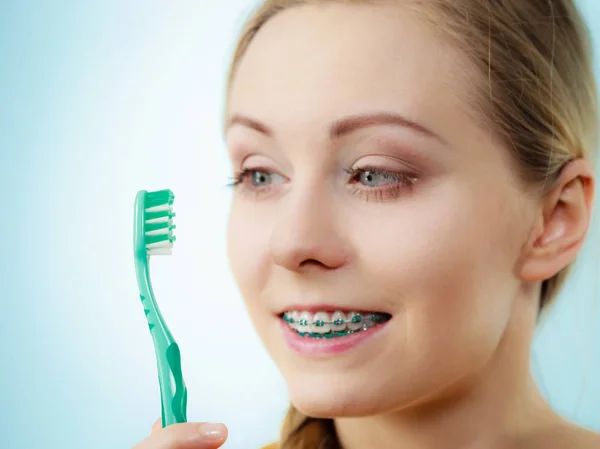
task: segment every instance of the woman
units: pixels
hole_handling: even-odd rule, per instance
[[[600,447],[600,436],[564,420],[545,403],[529,373],[530,346],[538,316],[554,299],[588,232],[594,193],[592,158],[597,141],[598,115],[588,36],[573,1],[469,0],[326,1],[267,0],[250,20],[240,39],[229,78],[225,133],[235,177],[228,246],[231,267],[257,332],[288,383],[291,405],[277,447],[284,449],[343,448],[484,448],[567,449]],[[226,429],[221,425],[182,424],[156,431],[136,449],[217,448],[225,441]]]

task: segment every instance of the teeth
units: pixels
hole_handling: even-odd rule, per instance
[[[344,313],[339,311],[336,311],[332,316],[332,330],[335,331],[343,331],[346,327],[345,320],[346,322],[346,317]]]
[[[369,313],[367,314],[363,314],[363,326],[365,325],[368,327],[370,327],[376,324],[374,318],[375,318],[375,314]]]
[[[293,311],[291,315],[292,320],[293,318],[293,323],[290,323],[291,327],[296,330],[298,330],[298,324],[300,317],[300,312],[298,311]]]
[[[347,325],[350,330],[355,331],[360,329],[363,325],[362,320],[363,322],[363,318],[361,314],[356,312],[351,312],[348,316],[349,322],[347,322]]]
[[[306,311],[292,311],[284,313],[284,320],[288,323],[290,327],[300,333],[319,334],[329,334],[333,332],[357,331],[361,329],[366,329],[386,320],[384,315],[375,313],[367,313],[351,312],[346,314],[338,310],[332,314],[322,311],[313,313]]]
[[[318,312],[314,314],[312,321],[312,325],[310,327],[310,331],[316,333],[327,333],[331,331],[331,324],[329,324],[330,318],[328,313],[324,312]]]
[[[309,332],[311,323],[313,319],[313,315],[309,312],[302,312],[299,317],[297,329],[296,330],[300,332]]]

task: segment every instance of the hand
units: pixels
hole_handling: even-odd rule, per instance
[[[161,420],[160,418],[153,424],[151,435],[131,449],[215,449],[221,447],[227,439],[228,433],[226,426],[222,424],[204,423],[184,423],[171,425],[164,428],[161,427]]]

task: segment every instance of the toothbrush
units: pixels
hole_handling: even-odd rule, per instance
[[[143,190],[138,192],[135,200],[134,223],[134,252],[135,266],[140,296],[152,338],[156,356],[161,399],[161,415],[163,428],[172,424],[186,422],[187,390],[182,374],[179,348],[164,320],[155,299],[150,278],[149,263],[151,256],[162,255],[171,255],[175,240],[173,219],[176,215],[173,211],[174,194],[170,189],[150,192]]]

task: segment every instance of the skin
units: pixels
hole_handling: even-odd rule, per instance
[[[583,160],[570,164],[553,190],[543,198],[517,180],[505,146],[491,138],[489,129],[477,125],[462,99],[471,87],[456,68],[468,65],[459,52],[438,40],[416,16],[399,6],[370,7],[335,4],[322,7],[306,6],[285,11],[267,23],[252,42],[238,69],[228,105],[227,145],[234,171],[253,170],[236,188],[230,218],[228,239],[231,268],[257,332],[286,380],[293,405],[310,416],[333,417],[344,448],[375,447],[434,448],[467,447],[471,444],[511,444],[523,441],[536,448],[533,433],[547,434],[547,428],[560,422],[542,399],[529,375],[529,351],[535,324],[540,283],[573,262],[588,229],[593,191],[592,172]],[[291,304],[324,304],[392,313],[388,328],[369,343],[346,353],[319,360],[292,352],[282,339],[277,314]],[[386,124],[353,129],[331,138],[330,125],[351,116],[381,112],[399,114],[430,130],[437,138],[409,127]],[[377,187],[354,180],[344,170],[371,166],[417,179],[414,186],[399,188],[397,179],[377,176]]]
[[[473,85],[464,81],[468,64],[457,50],[436,39],[418,17],[398,6],[370,7],[336,4],[323,7],[304,6],[282,12],[261,28],[241,62],[228,101],[227,145],[234,171],[253,170],[236,186],[228,228],[228,249],[231,268],[257,332],[287,382],[291,401],[301,412],[314,417],[333,417],[343,449],[371,447],[408,449],[497,448],[558,449],[596,447],[599,437],[559,418],[542,399],[529,373],[530,346],[535,326],[540,284],[574,261],[589,227],[594,188],[593,174],[585,160],[570,163],[552,189],[543,197],[517,180],[507,149],[473,119],[473,110],[463,100]],[[291,352],[281,336],[278,314],[292,304],[324,304],[354,309],[383,311],[394,315],[386,329],[363,345],[345,353],[322,359]],[[349,123],[346,118],[375,113],[397,114],[419,125]],[[373,166],[394,176],[375,175],[374,184],[345,171]],[[159,430],[139,449],[186,448],[156,441],[169,428]],[[331,133],[331,125],[343,121],[338,133]],[[190,425],[172,426],[192,432]],[[402,175],[415,182],[403,185]]]
[[[163,429],[161,425],[161,419],[159,418],[154,422],[150,436],[139,443],[132,449],[215,449],[221,447],[228,437],[228,431],[225,425],[221,423],[187,423],[171,425]]]

